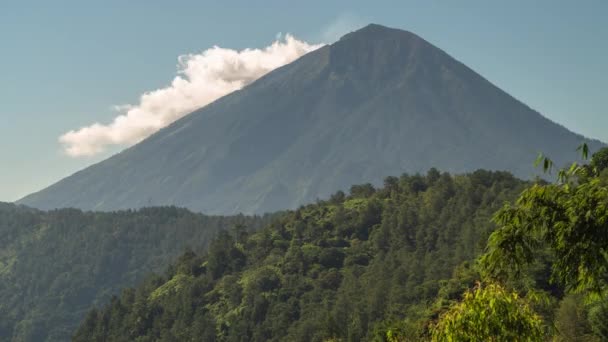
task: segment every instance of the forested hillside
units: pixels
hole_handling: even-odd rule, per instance
[[[83,212],[75,209],[66,209],[44,212],[10,204],[0,204],[0,341],[67,341],[91,305],[102,305],[123,288],[135,285],[150,273],[162,271],[189,246],[196,250],[203,248],[219,230],[238,226],[242,229],[254,229],[263,225],[270,218],[237,216],[229,217],[207,216],[172,207],[146,209],[108,213]]]
[[[162,275],[150,278],[142,286],[125,290],[105,307],[90,311],[74,337],[74,341],[305,341],[342,340],[347,341],[384,340],[388,330],[416,332],[420,330],[417,318],[427,315],[439,294],[447,298],[458,295],[476,280],[475,272],[466,265],[483,251],[488,237],[494,228],[490,218],[504,203],[514,200],[527,184],[504,172],[477,171],[471,174],[455,176],[432,169],[425,175],[406,175],[386,178],[383,188],[375,189],[369,184],[353,186],[348,195],[338,192],[330,198],[285,214],[260,231],[250,234],[241,229],[227,230],[220,234],[205,253],[187,252]],[[454,276],[459,281],[445,282]]]

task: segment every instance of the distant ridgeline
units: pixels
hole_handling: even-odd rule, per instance
[[[353,186],[348,196],[339,191],[326,201],[320,201],[283,214],[263,229],[251,234],[242,229],[223,231],[210,245],[208,251],[201,254],[187,252],[161,276],[150,277],[139,287],[127,289],[102,308],[90,311],[74,335],[74,341],[325,341],[384,341],[386,329],[397,321],[408,330],[407,316],[411,323],[410,330],[415,331],[415,319],[426,314],[430,304],[439,295],[449,299],[457,297],[477,279],[466,264],[481,253],[492,230],[491,217],[505,202],[513,200],[527,184],[504,172],[477,171],[471,174],[455,176],[432,169],[424,176],[387,177],[382,188],[376,189],[368,184]],[[459,278],[459,282],[445,282],[452,277]]]
[[[220,229],[256,229],[269,222],[270,217],[225,216],[208,216],[173,207],[149,208],[133,211],[124,211],[108,213],[86,212],[73,209],[65,209],[45,212],[14,205],[0,203],[0,341],[67,341],[92,305],[103,305],[122,288],[138,284],[149,274],[162,271],[189,247],[197,249],[204,248]]]

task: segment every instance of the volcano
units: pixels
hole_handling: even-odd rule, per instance
[[[260,213],[291,208],[363,182],[381,183],[385,176],[428,171],[431,166],[443,171],[462,173],[480,168],[509,171],[521,178],[534,178],[533,160],[540,151],[552,157],[558,165],[577,158],[575,149],[585,138],[551,121],[506,93],[460,62],[413,33],[372,24],[342,37],[339,41],[316,50],[287,65],[273,71],[246,87],[193,112],[134,146],[108,159],[74,174],[39,192],[25,197],[19,203],[42,209],[69,207],[94,210],[112,210],[157,205],[174,205],[213,214]],[[592,149],[602,146],[600,142],[587,140]]]

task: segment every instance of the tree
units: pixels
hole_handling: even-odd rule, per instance
[[[601,149],[592,156],[590,164],[599,173],[608,168],[608,147],[606,147]]]
[[[330,200],[329,201],[334,204],[339,204],[344,202],[346,196],[344,192],[340,190],[330,196]]]
[[[591,327],[587,319],[587,313],[583,303],[583,299],[580,295],[572,294],[565,297],[561,302],[556,314],[555,321],[555,325],[558,334],[557,339],[559,341],[595,341],[591,329]]]
[[[471,291],[466,292],[462,301],[452,306],[443,314],[432,328],[433,341],[543,341],[543,324],[541,318],[529,307],[528,303],[514,292],[510,292],[497,284],[491,283],[484,286],[479,284]]]
[[[595,335],[599,337],[603,341],[608,341],[608,300],[604,299],[591,304],[588,313],[588,317],[591,328]]]
[[[143,341],[169,340],[272,341],[320,341],[332,338],[337,341],[375,341],[398,340],[419,341],[429,337],[428,324],[460,297],[462,292],[474,285],[477,273],[467,267],[454,271],[455,267],[466,261],[472,263],[480,243],[492,230],[487,220],[499,205],[516,198],[525,183],[506,173],[488,172],[453,177],[445,173],[432,172],[433,184],[427,184],[425,176],[416,175],[388,178],[384,188],[374,189],[370,184],[353,188],[358,197],[337,195],[338,201],[321,201],[279,214],[263,229],[240,235],[240,228],[218,232],[205,253],[194,257],[188,252],[162,276],[123,294],[119,302],[113,301],[79,329],[77,341],[90,341],[95,336],[110,341],[125,339]],[[443,290],[442,280],[457,278]],[[439,294],[443,299],[440,307],[432,304]],[[451,253],[455,245],[466,253]]]
[[[350,195],[355,198],[366,198],[371,196],[375,191],[375,189],[372,184],[368,183],[360,185],[355,185],[351,186],[350,191]]]
[[[552,254],[553,260],[551,281],[564,285],[566,289],[580,292],[589,291],[598,294],[605,288],[608,277],[608,235],[606,229],[608,222],[608,188],[605,175],[600,176],[599,170],[593,168],[589,174],[589,168],[573,163],[569,170],[560,170],[558,182],[551,184],[542,183],[533,185],[522,193],[515,205],[505,205],[494,217],[494,221],[500,226],[489,238],[487,253],[481,258],[481,263],[489,276],[498,278],[520,273],[523,267],[533,262],[538,251],[548,250]],[[592,159],[597,162],[603,158],[596,153]],[[545,169],[552,164],[545,162]],[[586,156],[586,148],[582,152]]]

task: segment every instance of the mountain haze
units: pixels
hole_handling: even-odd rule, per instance
[[[25,197],[20,203],[43,209],[66,207],[100,210],[134,208],[151,205],[175,205],[209,213],[258,213],[294,207],[356,184],[368,181],[379,183],[385,175],[424,172],[431,167],[458,173],[480,168],[511,171],[519,177],[530,178],[535,174],[532,163],[539,150],[554,158],[557,165],[576,158],[575,149],[585,138],[549,120],[512,97],[438,48],[412,33],[376,25],[369,25],[268,74],[252,84],[192,113],[136,145],[104,161],[79,172],[37,193]],[[602,144],[594,140],[590,145],[594,151]]]

